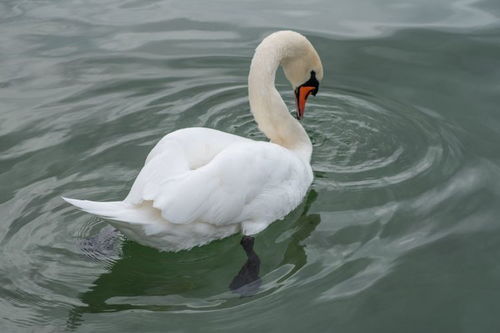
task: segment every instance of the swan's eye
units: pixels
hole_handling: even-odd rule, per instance
[[[319,87],[319,82],[316,77],[316,73],[315,71],[311,71],[310,74],[310,78],[300,86],[298,87],[314,87],[314,89],[311,93],[315,96],[318,91]]]

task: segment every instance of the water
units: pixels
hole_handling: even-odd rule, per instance
[[[154,1],[4,0],[0,5],[0,208],[0,328],[2,332],[104,331],[219,332],[490,332],[499,331],[500,181],[500,26],[498,1],[342,1],[234,2]],[[305,202],[283,221],[275,223],[256,238],[255,249],[261,258],[260,286],[253,296],[241,297],[227,288],[246,259],[237,235],[187,252],[163,253],[127,240],[102,221],[67,206],[60,195],[106,201],[124,197],[149,151],[165,133],[188,126],[205,126],[263,140],[248,110],[246,78],[253,49],[266,34],[285,27],[303,32],[317,48],[326,70],[317,98],[311,98],[303,121],[314,143],[313,164],[315,180]],[[290,108],[294,107],[292,91],[281,74],[277,84]]]

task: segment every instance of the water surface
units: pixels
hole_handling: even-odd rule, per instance
[[[497,1],[335,1],[239,2],[151,1],[5,0],[0,5],[0,222],[0,327],[2,332],[73,330],[79,332],[113,331],[224,332],[493,332],[499,331],[500,265],[500,203],[500,93],[500,6]],[[103,221],[71,208],[60,199],[60,195],[97,200],[123,199],[150,149],[166,133],[183,127],[204,126],[263,140],[248,110],[246,79],[253,50],[263,37],[278,29],[294,29],[308,36],[322,57],[326,75],[317,98],[311,98],[303,122],[315,145],[312,160],[315,179],[304,204],[257,236],[255,248],[261,259],[261,285],[254,295],[246,298],[229,291],[229,284],[246,260],[237,235],[187,252],[163,253],[128,240]],[[289,107],[294,109],[293,94],[281,73],[277,85]]]

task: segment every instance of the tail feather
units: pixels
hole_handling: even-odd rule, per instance
[[[112,220],[137,224],[149,224],[157,222],[162,219],[159,211],[150,205],[143,204],[137,205],[121,201],[100,202],[94,201],[74,199],[62,197],[63,200],[76,207],[86,212]]]

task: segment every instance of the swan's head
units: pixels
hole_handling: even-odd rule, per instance
[[[284,54],[281,63],[286,77],[293,87],[295,94],[297,106],[297,119],[302,119],[305,109],[307,99],[311,94],[315,96],[319,88],[319,84],[323,77],[323,67],[318,54],[310,42],[305,37],[298,33],[290,31],[281,31],[276,33],[284,40]]]

